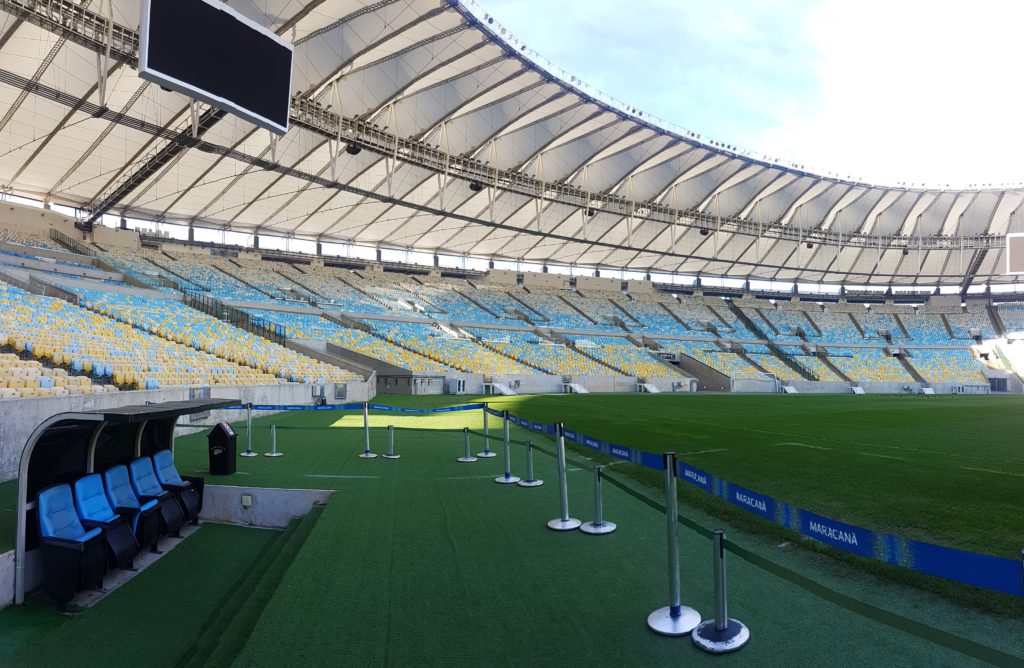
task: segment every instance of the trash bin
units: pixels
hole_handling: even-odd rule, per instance
[[[236,454],[237,434],[227,422],[221,422],[214,427],[208,436],[209,460],[209,468],[211,475],[229,475],[236,472]]]

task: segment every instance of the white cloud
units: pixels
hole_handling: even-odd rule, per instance
[[[633,0],[627,5],[607,0],[480,0],[484,7],[528,45],[583,80],[643,110],[710,137],[813,168],[883,183],[908,182],[958,186],[1024,180],[1020,156],[1024,147],[1021,117],[1019,25],[1024,24],[1024,3],[988,1],[955,3],[912,0],[774,0],[735,0],[712,3],[676,0]]]
[[[809,34],[819,53],[815,66],[821,85],[819,99],[787,113],[780,124],[761,133],[758,149],[839,173],[887,183],[910,182],[940,185],[997,184],[1024,178],[1019,156],[1024,145],[1024,133],[1020,133],[1019,26],[1024,15],[1024,6],[1012,3],[934,3],[865,1],[857,4],[831,0],[817,8],[808,24]]]

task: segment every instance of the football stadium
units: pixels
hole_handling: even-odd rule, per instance
[[[1024,287],[1024,186],[889,184],[812,169],[701,135],[621,102],[547,61],[473,0],[0,0],[0,666],[781,665],[1024,666]]]

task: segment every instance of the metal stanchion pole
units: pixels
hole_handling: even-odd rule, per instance
[[[497,453],[489,450],[489,434],[488,411],[486,404],[483,410],[483,423],[485,435],[484,442],[484,448],[483,452],[477,454],[477,457],[482,458],[492,458],[497,456]]]
[[[252,447],[252,402],[246,404],[246,420],[247,442],[247,446],[246,450],[240,453],[240,456],[247,457],[256,457],[257,453],[253,452]]]
[[[386,454],[382,455],[384,459],[398,459],[402,456],[394,453],[394,428],[392,424],[387,427],[388,437],[388,446]]]
[[[728,616],[725,556],[725,536],[723,531],[715,530],[713,542],[713,560],[715,603],[715,619],[701,623],[693,630],[692,639],[697,646],[706,651],[718,654],[731,652],[741,648],[749,641],[749,630],[743,623]]]
[[[580,520],[570,517],[569,512],[567,482],[567,472],[565,456],[564,433],[564,425],[559,422],[556,426],[556,449],[558,469],[561,514],[559,518],[553,519],[547,523],[548,528],[558,531],[568,531],[577,529],[581,524]]]
[[[509,423],[509,415],[508,411],[503,411],[504,425],[504,442],[503,446],[505,470],[503,475],[495,478],[495,482],[502,484],[514,484],[520,482],[521,477],[511,475],[510,448]]]
[[[580,526],[580,530],[585,533],[592,535],[599,535],[608,534],[615,531],[617,527],[616,523],[604,521],[603,512],[603,504],[601,483],[604,466],[596,466],[594,469],[594,495],[595,517],[593,521],[584,523]]]
[[[696,610],[681,605],[680,582],[680,564],[678,540],[678,502],[676,488],[676,453],[667,451],[664,455],[666,486],[666,514],[668,543],[669,583],[670,605],[657,609],[648,616],[647,623],[652,630],[662,635],[679,636],[689,634],[701,621],[700,615]]]
[[[525,480],[520,480],[517,484],[522,487],[537,487],[543,485],[543,480],[536,479],[534,475],[533,454],[534,445],[531,440],[527,446],[527,476]]]
[[[278,457],[283,456],[283,453],[277,451],[276,434],[276,424],[270,426],[271,440],[271,451],[265,454],[265,456],[274,458]]]
[[[469,429],[464,427],[464,453],[463,457],[458,458],[457,461],[463,463],[470,463],[478,461],[476,457],[472,456],[471,452],[469,434]]]
[[[360,458],[369,459],[376,458],[377,454],[372,452],[370,446],[370,437],[368,421],[368,403],[364,402],[363,407],[364,437],[364,452],[358,455]]]

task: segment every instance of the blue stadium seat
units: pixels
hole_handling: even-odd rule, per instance
[[[137,541],[141,548],[148,548],[155,553],[160,553],[158,546],[160,531],[160,511],[156,500],[140,502],[129,480],[128,469],[123,464],[111,468],[103,474],[104,481],[108,500],[115,512],[128,520]]]
[[[132,487],[139,499],[144,502],[153,500],[159,502],[162,532],[173,537],[180,537],[180,530],[185,522],[185,515],[174,496],[169,491],[165,491],[160,485],[156,477],[150,457],[142,457],[133,461],[129,465],[129,477]]]
[[[162,488],[174,494],[182,508],[186,511],[187,517],[193,524],[197,524],[202,505],[202,497],[192,480],[185,480],[178,473],[175,466],[172,453],[168,450],[160,450],[153,455],[153,461],[156,477]]]
[[[90,587],[101,587],[103,577],[106,573],[107,561],[102,529],[96,528],[88,530],[83,527],[75,510],[71,487],[67,484],[60,484],[42,490],[37,497],[37,503],[44,576],[44,587],[49,597],[56,601],[60,610],[72,599],[75,593]]]
[[[87,529],[102,529],[107,549],[109,567],[133,569],[133,561],[139,550],[139,546],[125,518],[116,514],[111,507],[105,493],[101,476],[95,473],[83,477],[74,483],[74,491],[75,505],[83,526]]]

